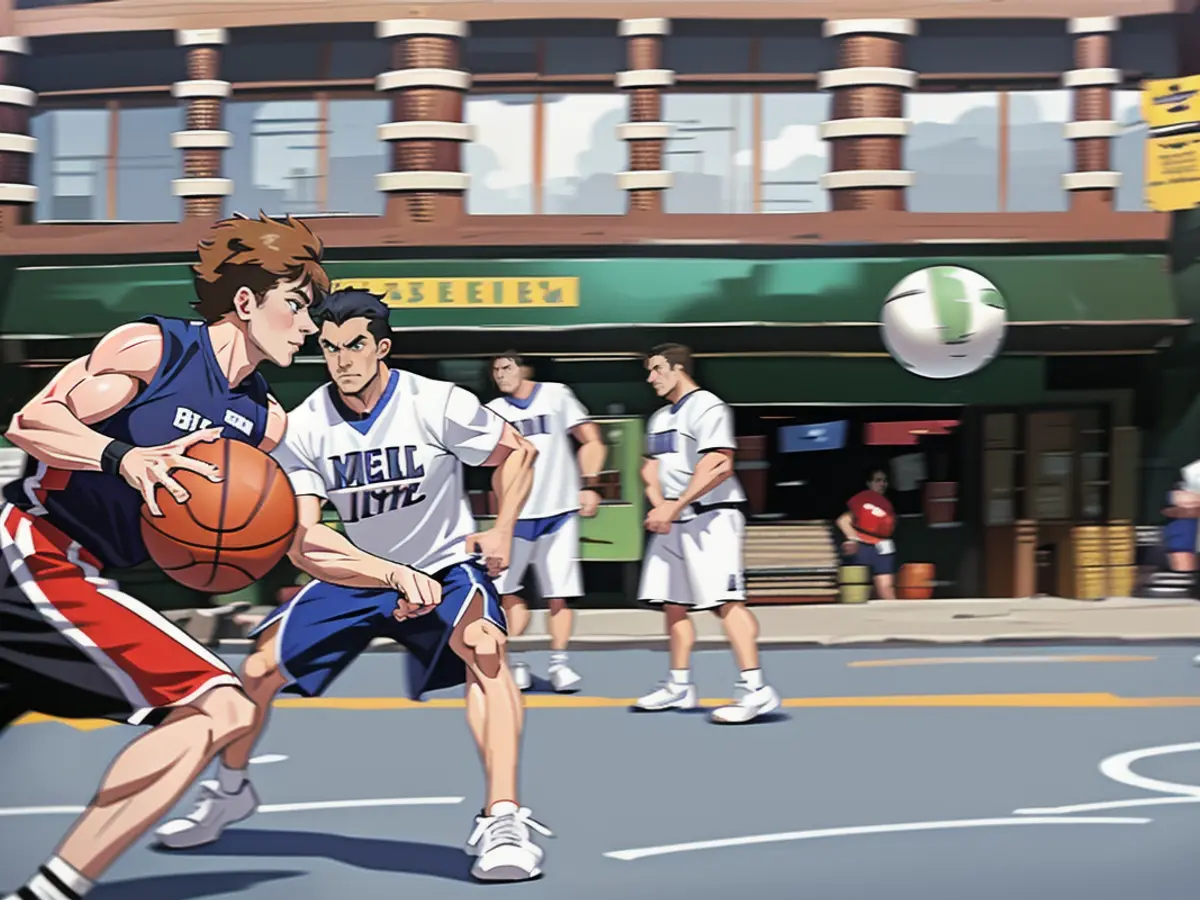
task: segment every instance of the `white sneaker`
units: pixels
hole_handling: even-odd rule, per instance
[[[663,711],[671,709],[691,710],[697,707],[698,703],[697,691],[694,684],[679,685],[671,681],[661,682],[660,687],[653,692],[638,699],[635,704],[635,708],[642,711]]]
[[[187,817],[170,820],[156,830],[155,837],[160,846],[170,849],[182,849],[196,847],[216,841],[227,826],[249,818],[259,807],[259,799],[250,781],[245,781],[237,793],[226,793],[221,790],[216,780],[201,782],[201,791],[196,809]]]
[[[567,693],[578,691],[582,680],[581,676],[565,663],[560,663],[551,666],[548,672],[550,682],[556,692]]]
[[[533,819],[529,809],[512,805],[512,809],[492,816],[481,814],[476,818],[476,826],[465,848],[467,854],[477,857],[470,874],[477,879],[484,881],[520,881],[534,879],[540,875],[544,851],[533,842],[530,831],[534,830],[546,836],[553,836],[551,831]]]
[[[511,662],[510,667],[514,681],[520,691],[528,691],[532,685],[532,678],[530,670],[527,664],[523,662]]]
[[[781,699],[776,691],[768,685],[753,691],[743,682],[738,682],[734,689],[738,697],[735,704],[715,709],[711,717],[713,722],[721,724],[739,724],[746,723],[780,708]]]

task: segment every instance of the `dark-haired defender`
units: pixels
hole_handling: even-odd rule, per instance
[[[154,316],[118,328],[101,338],[90,354],[69,364],[13,418],[7,437],[30,456],[26,474],[6,487],[0,518],[0,729],[28,710],[66,718],[105,718],[153,729],[134,740],[112,763],[91,803],[46,864],[10,900],[72,900],[81,897],[138,836],[169,809],[220,749],[251,727],[254,711],[232,671],[217,657],[103,575],[108,569],[133,567],[149,558],[138,527],[142,503],[159,516],[159,487],[183,503],[189,494],[171,472],[182,469],[219,481],[215,468],[185,454],[190,445],[223,437],[270,449],[283,437],[285,418],[257,367],[264,359],[285,367],[314,328],[307,307],[330,285],[321,263],[322,245],[302,222],[262,217],[219,221],[199,247],[199,262],[193,267],[199,322]]]
[[[508,565],[516,520],[530,489],[536,451],[517,431],[461,387],[390,368],[385,361],[391,348],[387,308],[376,295],[349,288],[330,295],[315,312],[321,345],[332,380],[289,414],[286,439],[275,453],[297,493],[299,528],[289,558],[315,580],[257,627],[257,648],[244,665],[243,680],[259,711],[254,730],[225,749],[216,784],[207,785],[199,808],[191,817],[166,823],[157,833],[161,844],[189,848],[216,840],[227,825],[251,816],[259,803],[244,774],[273,697],[282,689],[310,697],[319,695],[376,638],[390,638],[408,648],[410,696],[466,683],[467,717],[485,765],[487,800],[466,849],[477,857],[472,873],[481,880],[526,880],[539,874],[543,851],[532,841],[530,829],[545,831],[517,801],[517,776],[522,710],[520,697],[505,659],[506,621],[492,580]],[[494,528],[477,534],[464,487],[462,465],[493,467],[500,508]],[[346,536],[320,522],[325,501],[337,508]]]
[[[492,378],[503,396],[488,403],[490,408],[508,420],[538,449],[539,456],[530,497],[516,526],[512,564],[497,582],[514,637],[523,633],[529,622],[528,606],[520,595],[530,565],[536,573],[541,594],[546,599],[550,614],[551,658],[547,675],[556,692],[577,692],[582,678],[569,666],[567,653],[572,627],[572,611],[567,602],[584,596],[580,557],[579,517],[595,516],[601,498],[595,488],[607,451],[598,426],[566,384],[534,381],[526,375],[528,369],[512,350],[492,358]],[[517,685],[523,692],[533,683],[527,663],[511,663]],[[573,453],[572,438],[580,444],[577,453]]]
[[[690,676],[690,654],[696,638],[688,613],[695,610],[712,610],[720,617],[741,672],[735,705],[718,708],[712,714],[713,721],[725,724],[746,723],[780,707],[778,692],[765,683],[759,663],[757,618],[745,605],[743,557],[745,495],[734,473],[735,436],[731,409],[711,392],[701,389],[692,377],[691,351],[677,343],[657,346],[646,356],[647,381],[669,405],[653,413],[647,426],[647,444],[642,474],[651,507],[644,524],[652,534],[644,561],[639,594],[640,600],[664,606],[669,640],[671,675],[658,689],[637,701],[635,708],[646,711],[694,708],[699,700]]]

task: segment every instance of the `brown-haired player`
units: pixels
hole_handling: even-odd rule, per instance
[[[639,699],[634,708],[645,711],[695,708],[699,700],[690,676],[690,654],[696,638],[689,612],[712,609],[721,619],[741,673],[735,704],[713,710],[713,721],[724,724],[746,723],[778,709],[782,702],[774,689],[765,683],[759,662],[757,617],[745,605],[743,553],[745,495],[734,472],[735,437],[732,409],[711,392],[700,388],[693,377],[691,351],[680,344],[662,344],[646,354],[647,381],[668,404],[654,413],[648,423],[643,478],[650,509],[644,525],[652,534],[644,560],[638,599],[664,607],[670,649],[670,675],[657,690]]]
[[[0,520],[0,729],[30,710],[63,718],[103,718],[153,728],[133,741],[111,765],[92,801],[47,862],[7,900],[74,900],[84,895],[119,856],[173,805],[220,749],[252,727],[255,710],[234,674],[219,658],[105,577],[106,569],[132,567],[149,558],[138,528],[141,505],[160,516],[158,488],[183,503],[190,495],[171,473],[183,469],[220,481],[216,468],[184,454],[195,443],[225,437],[271,450],[283,437],[286,419],[256,367],[265,360],[286,367],[314,328],[308,306],[329,288],[320,240],[300,221],[241,217],[220,221],[199,245],[199,262],[193,266],[196,310],[202,323],[152,315],[103,336],[89,355],[69,363],[13,419],[6,436],[30,457],[25,475],[6,486]]]

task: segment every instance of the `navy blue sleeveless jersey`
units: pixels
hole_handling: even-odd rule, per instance
[[[215,356],[207,327],[203,323],[150,315],[140,321],[156,323],[163,335],[162,360],[153,378],[130,403],[110,417],[90,426],[100,434],[141,447],[160,446],[207,427],[223,426],[222,436],[259,446],[265,435],[268,406],[268,388],[265,378],[257,372],[232,389]],[[5,486],[4,498],[27,512],[44,517],[109,567],[123,568],[140,564],[149,558],[140,534],[141,495],[121,477],[100,472],[55,470],[31,458],[23,476]]]

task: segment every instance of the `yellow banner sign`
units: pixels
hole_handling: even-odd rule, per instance
[[[396,309],[461,308],[579,307],[579,279],[574,277],[516,278],[482,278],[374,278],[333,280],[332,290],[351,287],[363,289],[382,296],[386,305]]]
[[[1200,205],[1200,76],[1143,82],[1142,103],[1142,117],[1148,128],[1145,165],[1147,206],[1156,211],[1170,211],[1187,209]]]

